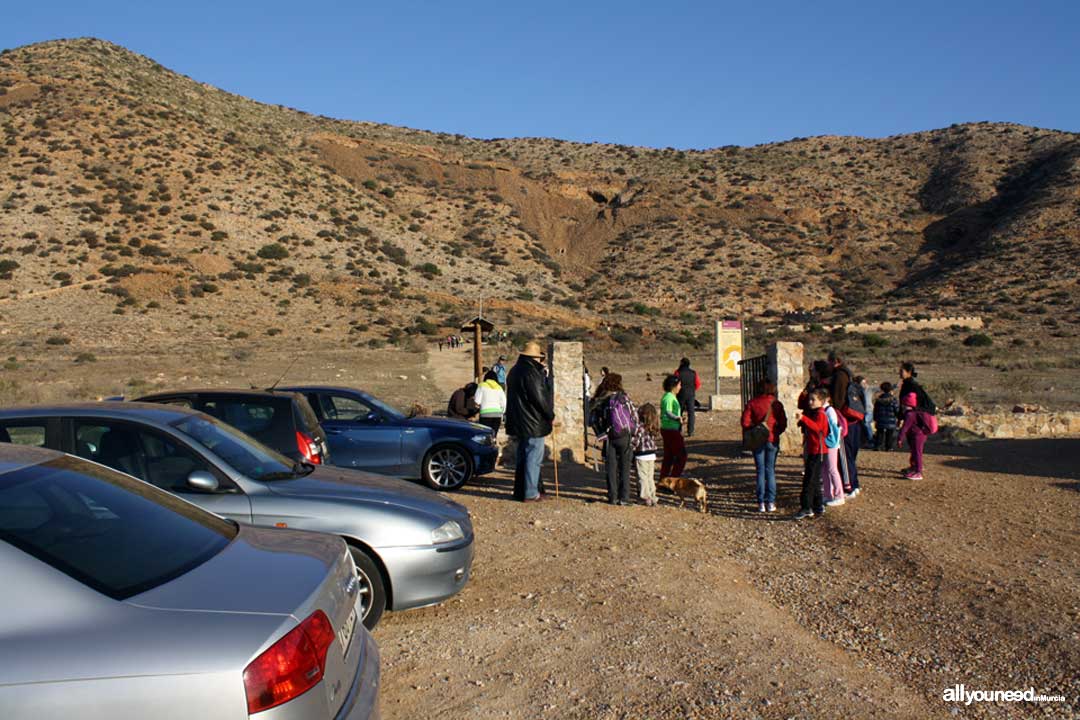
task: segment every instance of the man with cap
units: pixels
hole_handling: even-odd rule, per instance
[[[496,364],[492,367],[492,371],[496,374],[496,379],[498,383],[505,392],[507,385],[507,370],[505,364],[508,358],[504,355],[500,355]]]
[[[507,379],[506,433],[517,440],[514,492],[514,498],[520,501],[529,502],[541,500],[540,471],[544,453],[544,438],[551,433],[554,420],[553,398],[543,366],[545,356],[538,342],[530,341],[525,344],[514,367],[510,369]]]

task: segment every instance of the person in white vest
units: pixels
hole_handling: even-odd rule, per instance
[[[474,398],[475,403],[480,407],[479,416],[479,422],[492,429],[494,435],[497,436],[506,410],[507,397],[495,371],[489,370],[484,376],[484,380],[477,388]]]

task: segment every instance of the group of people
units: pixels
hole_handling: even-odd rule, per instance
[[[902,473],[906,479],[923,480],[923,450],[927,437],[937,431],[936,409],[928,394],[916,380],[917,372],[912,362],[901,363],[899,397],[894,396],[892,383],[881,383],[881,393],[873,397],[864,378],[854,375],[837,352],[829,352],[827,359],[814,361],[810,367],[810,379],[798,399],[794,419],[803,434],[804,469],[799,511],[793,516],[796,520],[820,516],[829,507],[841,505],[862,493],[857,464],[858,452],[864,445],[884,451],[907,443],[910,449],[909,467]],[[762,379],[744,410],[740,421],[744,432],[744,444],[752,450],[756,469],[756,498],[759,512],[776,512],[775,464],[781,436],[789,427],[784,405],[776,398],[776,384]]]
[[[440,353],[443,349],[444,345],[449,349],[455,349],[461,347],[464,343],[463,338],[459,335],[450,334],[444,338],[439,338],[438,342]]]
[[[688,457],[682,430],[685,416],[688,436],[693,434],[695,394],[701,385],[700,379],[691,367],[689,359],[683,358],[675,372],[665,378],[659,408],[649,402],[636,409],[623,386],[621,375],[602,369],[602,379],[588,406],[589,425],[602,449],[604,456],[609,504],[624,505],[629,503],[631,460],[638,478],[640,501],[649,507],[657,504],[655,469],[659,439],[663,449],[659,478],[681,477]],[[586,389],[589,384],[586,368]]]

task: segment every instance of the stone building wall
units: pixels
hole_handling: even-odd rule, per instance
[[[768,345],[767,352],[770,379],[777,384],[777,397],[783,405],[789,422],[789,429],[781,437],[780,451],[787,455],[796,455],[801,453],[801,435],[794,423],[794,416],[797,409],[797,400],[806,383],[806,376],[803,344],[799,342],[775,342]]]
[[[555,421],[560,424],[549,438],[548,443],[549,450],[561,461],[569,459],[584,465],[586,458],[586,424],[583,376],[583,345],[579,342],[554,342],[549,347],[549,354],[554,400]]]

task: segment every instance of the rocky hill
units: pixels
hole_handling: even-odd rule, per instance
[[[668,341],[700,341],[712,317],[737,316],[773,325],[784,317],[823,322],[857,318],[976,314],[1025,327],[1036,321],[1061,337],[1073,337],[1080,312],[1080,135],[1013,125],[979,123],[889,138],[816,137],[748,148],[679,151],[537,139],[480,139],[325,118],[224,93],[105,41],[82,39],[38,44],[0,53],[0,351],[24,345],[181,348],[212,340],[272,337],[372,346],[445,332],[473,314],[479,297],[504,328],[630,342],[652,335]]]

